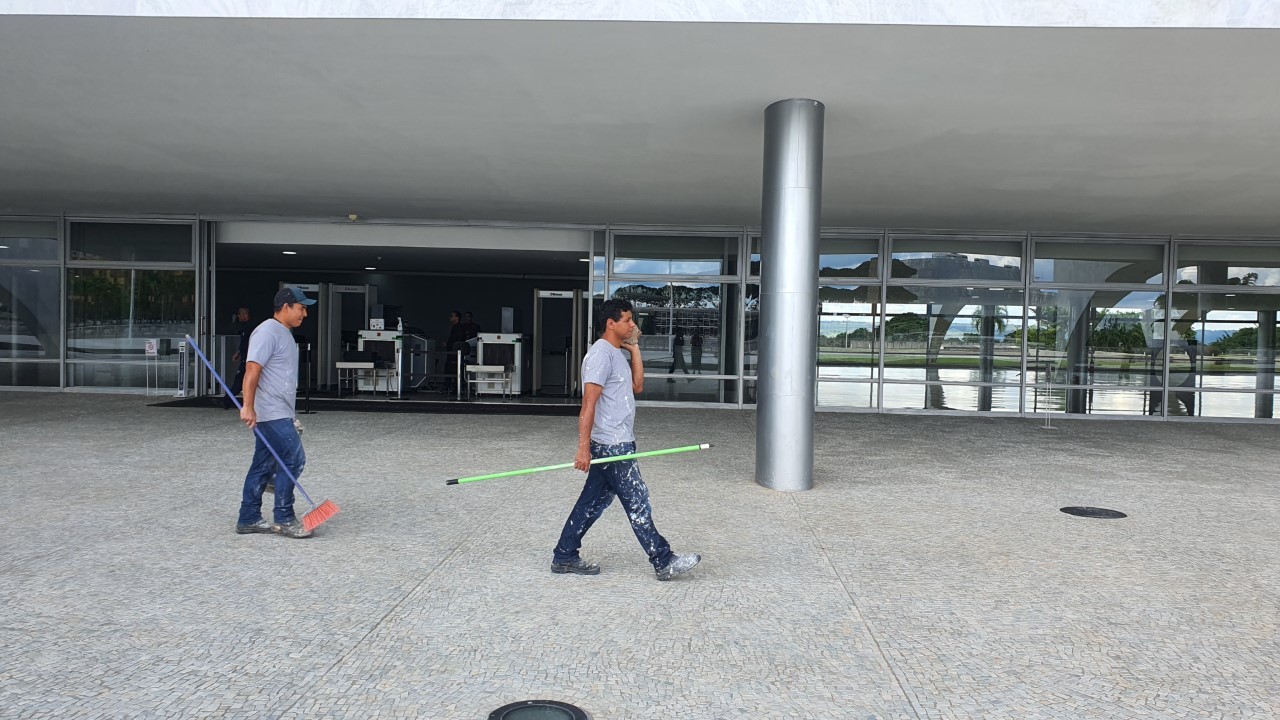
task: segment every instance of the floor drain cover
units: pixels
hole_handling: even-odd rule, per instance
[[[544,700],[528,700],[506,705],[492,712],[487,720],[590,720],[589,716],[581,709],[563,702]]]
[[[1061,508],[1061,512],[1082,517],[1106,519],[1116,519],[1128,517],[1125,513],[1109,509],[1093,507],[1079,507],[1074,506]]]

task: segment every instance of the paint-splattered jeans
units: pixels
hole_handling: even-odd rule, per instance
[[[294,485],[285,472],[280,471],[279,464],[255,432],[255,454],[243,486],[242,501],[238,524],[251,525],[262,519],[261,506],[266,484],[274,478],[275,490],[274,519],[276,523],[287,524],[295,520],[294,503]],[[305,467],[305,456],[300,438],[291,417],[258,423],[257,427],[297,478]]]
[[[636,460],[627,460],[591,466],[582,491],[566,523],[554,552],[553,562],[569,562],[578,558],[584,535],[609,506],[616,495],[624,508],[636,536],[654,568],[659,569],[670,563],[672,556],[670,545],[657,530],[653,522],[648,490],[642,478]],[[634,442],[611,445],[603,445],[592,441],[589,446],[592,459],[635,453],[637,448]]]

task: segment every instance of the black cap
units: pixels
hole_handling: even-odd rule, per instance
[[[277,292],[274,299],[274,307],[278,308],[286,304],[291,304],[298,303],[309,306],[314,305],[317,301],[306,297],[302,290],[295,287],[284,287]]]

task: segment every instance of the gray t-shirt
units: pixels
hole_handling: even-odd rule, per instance
[[[272,317],[262,323],[251,333],[247,361],[261,365],[262,369],[256,392],[254,406],[258,421],[262,422],[295,417],[295,406],[298,378],[299,357],[296,343],[289,329]]]
[[[604,389],[596,406],[591,439],[606,446],[635,441],[634,428],[635,405],[629,352],[614,347],[608,340],[600,339],[591,346],[582,363],[582,382],[599,385]]]

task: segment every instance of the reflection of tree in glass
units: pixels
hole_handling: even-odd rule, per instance
[[[668,307],[669,301],[668,285],[655,286],[649,286],[641,284],[634,284],[617,288],[613,293],[613,297],[627,300],[637,307]]]
[[[1090,338],[1090,345],[1097,349],[1131,353],[1146,349],[1147,340],[1141,325],[1141,314],[1136,312],[1116,312],[1098,308],[1095,312]]]
[[[1227,280],[1227,285],[1233,285],[1252,286],[1256,285],[1260,275],[1256,272],[1250,272],[1241,277],[1232,277]]]
[[[922,341],[928,333],[928,322],[925,317],[917,313],[904,313],[893,317],[888,320],[885,327],[887,340],[906,341]]]
[[[978,306],[971,314],[972,323],[974,327],[980,329],[984,319],[989,314],[993,317],[994,327],[996,334],[1003,335],[1007,324],[1007,310],[1004,306],[994,305],[992,306]]]

